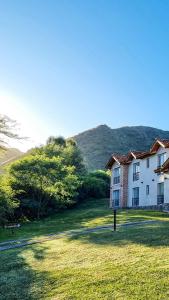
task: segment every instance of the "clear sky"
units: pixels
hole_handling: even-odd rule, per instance
[[[169,13],[169,0],[45,0],[0,0],[0,95],[1,113],[7,114],[21,122],[21,133],[31,136],[30,142],[44,142],[48,135],[62,135],[67,137],[101,124],[106,124],[113,128],[129,125],[146,125],[169,130]]]

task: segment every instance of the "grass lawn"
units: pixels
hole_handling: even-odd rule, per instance
[[[115,233],[109,230],[50,241],[41,244],[37,244],[18,249],[0,252],[0,300],[7,300],[44,299],[67,300],[118,299],[123,300],[134,299],[169,299],[169,219],[168,215],[157,212],[135,211],[131,210],[126,212],[122,211],[118,213],[118,218],[119,222],[124,222],[127,220],[141,220],[152,219],[163,220],[163,222],[141,226],[140,227],[120,228]],[[89,208],[85,203],[74,210],[68,211],[44,221],[46,224],[43,228],[43,222],[34,222],[23,226],[22,232],[17,235],[28,235],[28,227],[33,228],[39,228],[38,234],[47,233],[47,223],[49,221],[50,232],[55,229],[55,231],[65,230],[75,228],[93,226],[101,224],[110,223],[112,219],[112,214],[106,207],[104,199],[96,202],[91,201]],[[59,223],[65,217],[65,222]]]
[[[101,225],[110,224],[113,222],[113,214],[112,210],[108,206],[108,199],[103,199],[95,200],[92,199],[80,204],[75,208],[61,212],[51,217],[44,219],[40,221],[28,222],[21,224],[21,228],[15,230],[14,236],[9,229],[5,229],[0,228],[0,241],[21,238],[35,238],[43,236],[44,234],[53,233],[74,229],[84,228],[97,226]],[[164,219],[164,218],[168,219],[169,215],[161,212],[155,211],[156,212],[141,210],[126,210],[117,212],[117,222],[122,223],[131,221],[148,220]]]

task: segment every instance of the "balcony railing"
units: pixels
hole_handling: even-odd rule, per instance
[[[134,197],[136,198],[132,198],[132,206],[139,206],[139,197]]]
[[[164,195],[157,195],[157,205],[163,204],[164,202]]]
[[[117,176],[113,178],[113,184],[117,184],[120,183],[120,176]]]
[[[139,177],[140,173],[138,171],[137,173],[133,173],[133,181],[135,181],[139,180]]]

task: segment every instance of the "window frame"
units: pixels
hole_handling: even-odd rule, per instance
[[[113,184],[119,184],[120,182],[120,174],[121,168],[119,167],[117,167],[113,169]],[[118,175],[115,175],[115,174],[118,169]]]
[[[120,189],[115,189],[117,190],[113,190],[113,206],[115,207],[119,207],[120,205]],[[118,197],[115,197],[115,193],[118,194]]]
[[[133,164],[133,181],[135,181],[139,180],[140,176],[140,162],[136,162],[134,163]],[[138,167],[138,172],[137,170]]]
[[[149,156],[146,160],[146,167],[149,168],[150,168],[150,160]]]
[[[166,160],[166,152],[164,152],[157,155],[157,168],[159,168],[163,165]],[[160,159],[163,157],[163,160]]]
[[[146,195],[147,197],[150,193],[150,185],[146,185]]]
[[[140,191],[140,188],[138,187],[134,187],[132,190],[132,206],[135,207],[139,206]],[[135,193],[135,191],[138,191],[138,193]]]

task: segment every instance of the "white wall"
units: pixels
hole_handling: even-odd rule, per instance
[[[165,174],[164,177],[164,203],[169,203],[169,174]]]
[[[157,175],[154,171],[157,167],[157,160],[158,154],[160,154],[166,152],[166,159],[169,158],[169,149],[166,149],[161,147],[155,155],[149,157],[150,164],[149,168],[147,168],[146,163],[146,158],[144,159],[136,160],[138,159],[133,159],[133,160],[129,167],[129,171],[128,176],[129,174],[128,183],[128,206],[131,207],[132,205],[132,189],[135,187],[139,187],[139,205],[142,206],[156,205],[157,203],[157,183],[164,182],[164,203],[169,203],[169,179],[164,180],[164,176],[167,177],[166,175]],[[138,181],[133,181],[133,164],[137,162],[140,162],[140,177]],[[149,195],[146,195],[146,185],[149,185],[150,189],[150,191]]]

